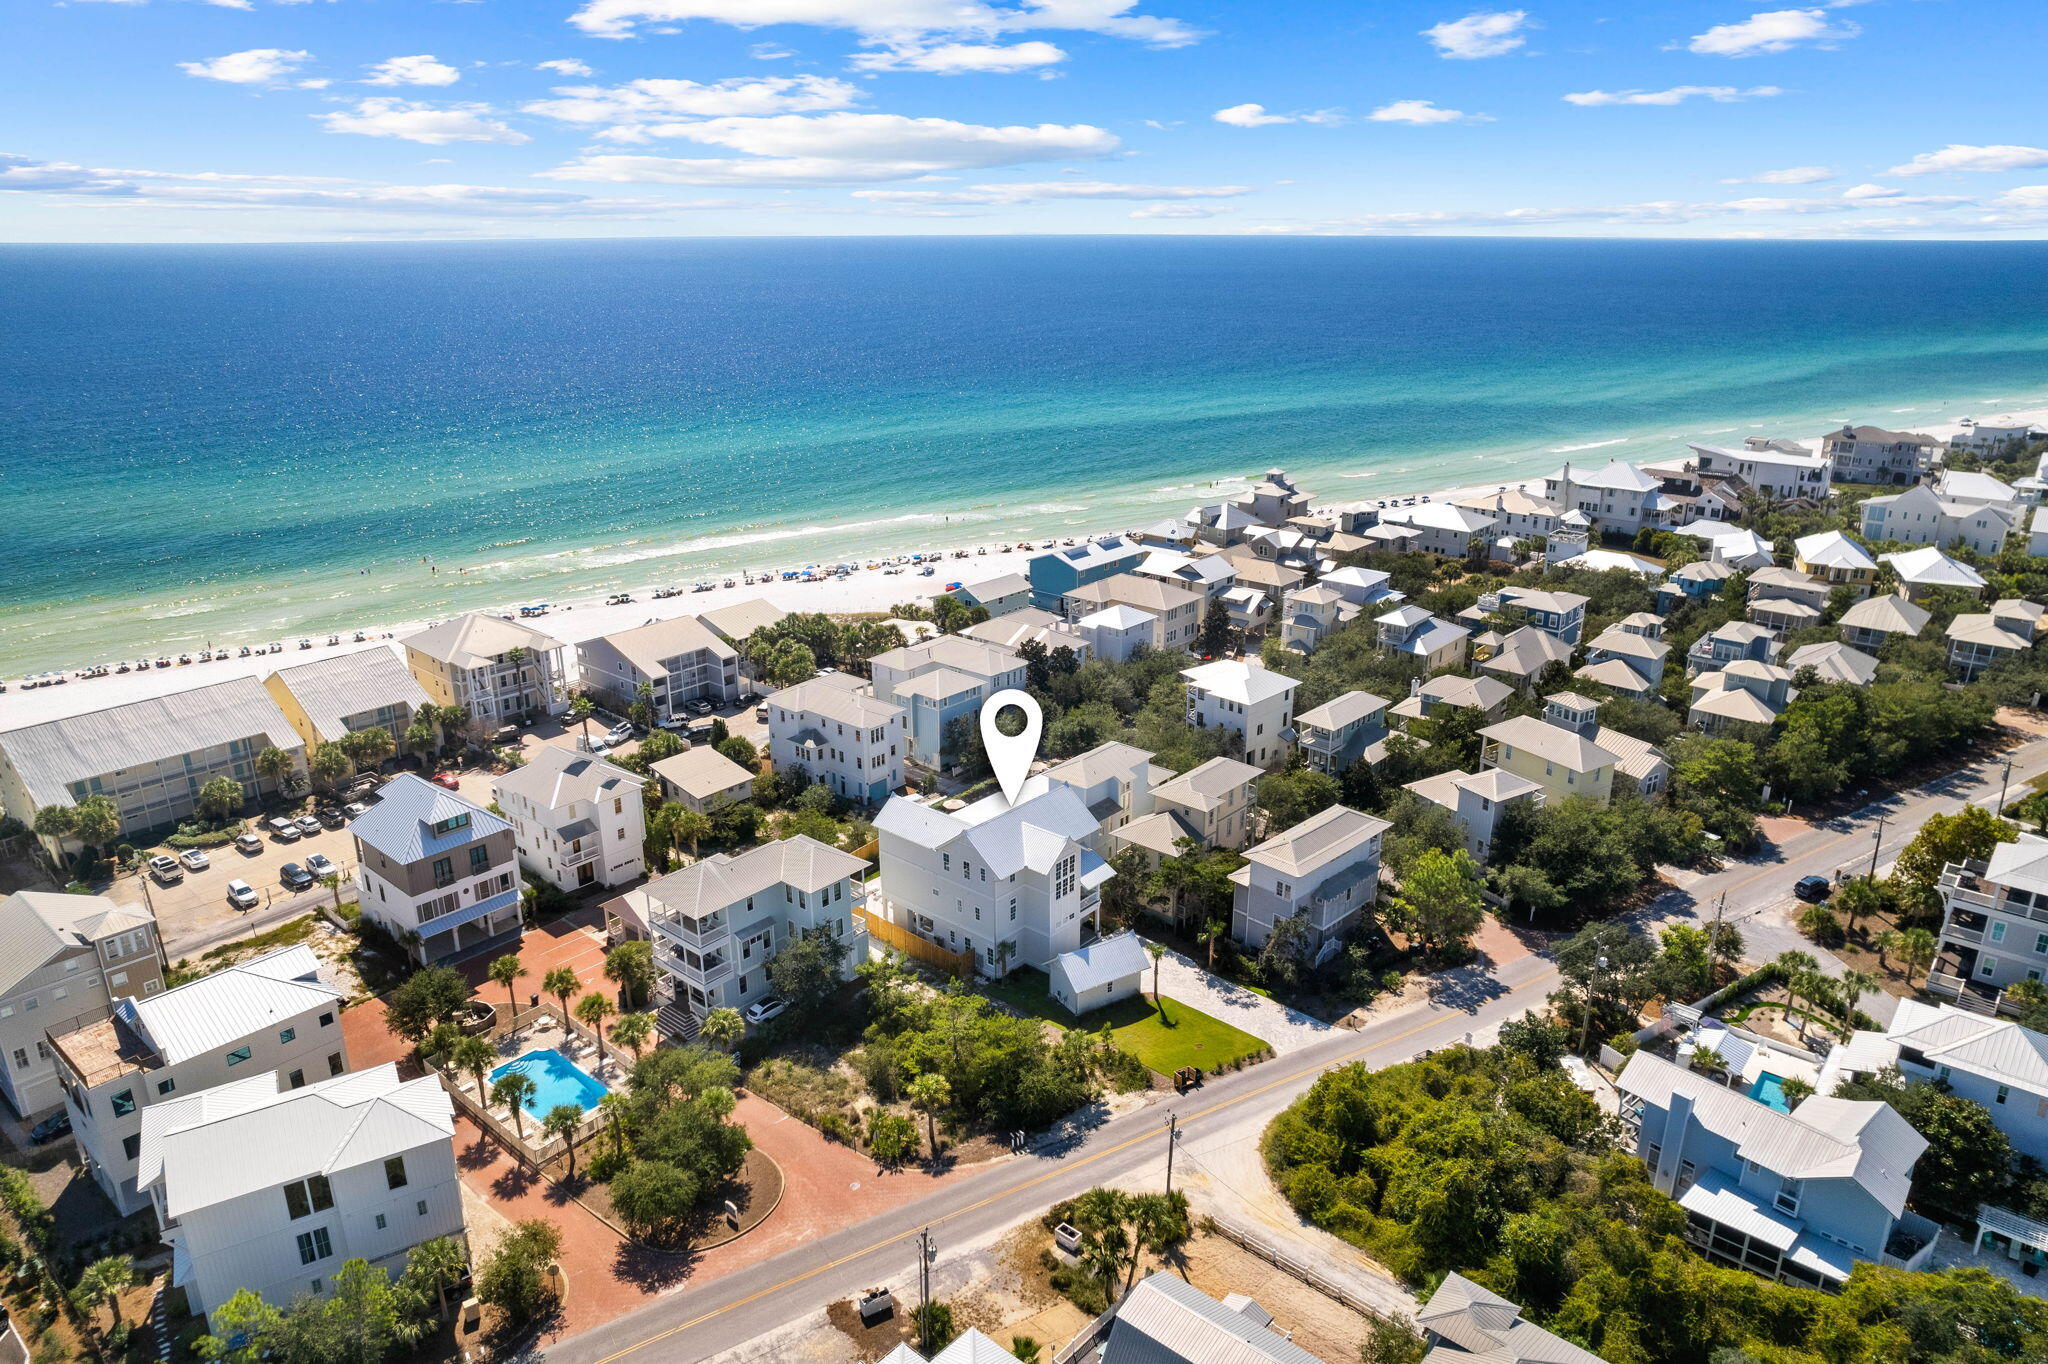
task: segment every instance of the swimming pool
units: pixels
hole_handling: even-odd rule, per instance
[[[492,1084],[512,1073],[521,1073],[533,1081],[534,1091],[522,1106],[529,1115],[542,1119],[557,1105],[570,1104],[585,1112],[594,1108],[607,1090],[604,1085],[558,1052],[550,1049],[538,1049],[526,1053],[491,1071]]]
[[[1762,1072],[1748,1090],[1749,1096],[1776,1110],[1789,1113],[1791,1107],[1784,1094],[1782,1077],[1770,1072]]]

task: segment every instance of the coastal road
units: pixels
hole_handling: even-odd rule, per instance
[[[693,1364],[791,1323],[812,1320],[823,1331],[825,1306],[876,1283],[898,1279],[914,1261],[913,1239],[921,1228],[931,1228],[941,1247],[966,1245],[996,1233],[1090,1187],[1118,1181],[1162,1159],[1167,1114],[1179,1115],[1185,1147],[1217,1134],[1238,1138],[1250,1125],[1261,1127],[1328,1069],[1360,1060],[1377,1069],[1467,1040],[1539,1003],[1557,984],[1556,970],[1546,958],[1531,956],[1511,962],[1496,973],[1472,967],[1433,981],[1429,1000],[1363,1028],[1210,1082],[1199,1090],[1126,1113],[1078,1136],[1062,1149],[1007,1160],[903,1209],[874,1218],[753,1267],[674,1294],[627,1316],[540,1351],[557,1364]]]
[[[2048,771],[2048,739],[2032,738],[1997,757],[1960,768],[1908,790],[1884,794],[1847,813],[1813,823],[1707,875],[1674,874],[1680,886],[1651,904],[1646,920],[1708,922],[1719,914],[1743,932],[1746,960],[1763,963],[1790,949],[1816,956],[1824,972],[1839,977],[1845,968],[1840,961],[1797,932],[1792,887],[1807,875],[1867,874],[1873,865],[1887,869],[1931,815],[1953,813],[1969,803],[1994,808],[2004,783],[2010,803],[2029,793],[2025,782]],[[1866,996],[1865,1012],[1889,1014],[1891,996]]]

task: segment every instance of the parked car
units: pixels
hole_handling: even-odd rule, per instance
[[[252,831],[246,831],[236,836],[234,846],[245,855],[255,855],[261,852],[264,845],[261,836]]]
[[[755,719],[760,722],[766,722],[769,717],[769,707],[764,703],[759,705],[755,709]]]
[[[178,859],[185,869],[192,871],[206,870],[210,864],[210,860],[205,850],[198,848],[186,849],[178,854]]]
[[[171,856],[160,854],[149,858],[148,867],[152,875],[162,884],[168,885],[183,881],[184,870],[177,859]]]
[[[337,868],[324,854],[316,853],[309,856],[305,864],[306,870],[317,879],[337,874]]]
[[[266,827],[279,841],[288,843],[299,840],[303,833],[295,821],[280,816],[268,821]]]
[[[1820,903],[1829,899],[1833,888],[1832,882],[1826,876],[1810,875],[1799,880],[1794,887],[1794,894],[1798,899],[1812,903]]]
[[[690,703],[690,709],[694,714],[701,715],[711,714],[713,708],[712,704],[708,701],[701,698]]]
[[[70,1135],[72,1131],[72,1123],[68,1110],[60,1110],[34,1125],[29,1132],[29,1139],[32,1145],[43,1145],[62,1137]]]
[[[294,891],[303,891],[311,888],[316,884],[315,877],[298,863],[286,863],[280,869],[280,881],[287,888]]]
[[[368,811],[369,806],[361,802],[353,802],[343,808],[342,813],[347,820],[353,820]]]
[[[226,888],[226,899],[236,909],[247,910],[255,908],[259,902],[258,892],[247,882],[239,879],[234,879],[229,882]]]
[[[308,814],[297,818],[296,823],[302,835],[307,836],[317,835],[321,830],[322,826],[317,816]]]
[[[629,724],[623,722],[609,729],[605,737],[611,745],[616,746],[630,741],[633,737],[633,727]]]
[[[430,779],[434,784],[450,791],[459,791],[459,780],[454,774],[445,772],[437,772]]]
[[[778,997],[770,996],[747,1007],[744,1013],[747,1022],[758,1025],[772,1020],[786,1011],[787,1003]]]
[[[316,816],[320,824],[326,828],[341,828],[346,821],[346,815],[340,807],[330,805],[322,807],[316,811]]]

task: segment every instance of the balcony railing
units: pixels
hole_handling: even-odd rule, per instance
[[[722,956],[701,958],[698,966],[692,966],[683,958],[673,953],[657,951],[656,956],[660,965],[673,975],[702,987],[713,985],[725,979],[732,971],[730,960]]]
[[[599,857],[600,849],[594,846],[577,851],[570,851],[563,853],[559,859],[561,865],[567,868],[571,868],[582,865]]]
[[[1966,927],[1952,919],[1944,928],[1942,934],[1943,940],[1979,945],[1984,941],[1983,929]]]
[[[711,938],[723,936],[726,931],[726,925],[722,915],[714,915],[694,920],[686,918],[672,911],[657,911],[653,916],[654,923],[672,936],[694,943],[701,943]]]

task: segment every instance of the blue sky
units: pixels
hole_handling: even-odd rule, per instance
[[[1750,0],[1530,0],[1525,8],[1385,0],[696,0],[64,0],[17,0],[0,73],[0,241],[214,241],[730,234],[1192,233],[2040,238],[2048,220],[2048,96],[2025,70],[2048,34],[2042,0],[1851,0],[1778,9]]]

